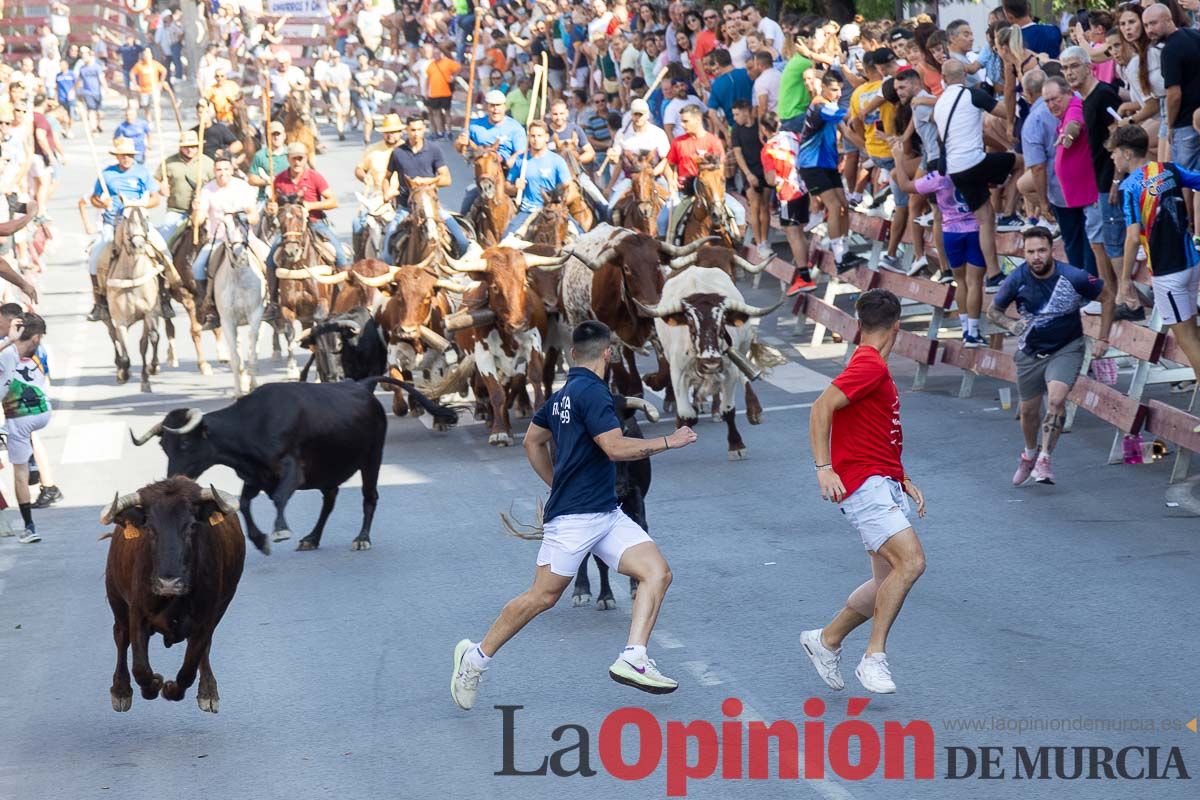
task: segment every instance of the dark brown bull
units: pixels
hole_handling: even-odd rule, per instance
[[[133,675],[144,699],[182,700],[199,673],[198,704],[202,711],[217,713],[220,699],[209,659],[213,634],[234,595],[243,569],[245,545],[235,500],[212,489],[202,489],[189,478],[175,477],[145,486],[136,493],[117,497],[101,517],[102,525],[115,524],[106,567],[106,592],[114,618],[113,634],[118,655],[110,694],[114,711],[129,711],[133,698],[126,652],[132,647]],[[162,636],[166,648],[186,639],[187,649],[176,679],[166,681],[151,669],[148,656],[148,641],[155,632]]]

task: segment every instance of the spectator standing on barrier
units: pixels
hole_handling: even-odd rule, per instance
[[[774,112],[768,112],[758,121],[765,140],[762,151],[762,162],[767,186],[774,186],[778,200],[780,225],[788,242],[797,272],[786,292],[788,296],[817,289],[809,268],[809,243],[803,229],[810,219],[809,199],[805,185],[800,178],[797,163],[800,146],[799,136],[791,131],[781,130],[778,115]]]
[[[1083,365],[1085,341],[1080,310],[1085,304],[1111,295],[1112,289],[1097,277],[1078,268],[1056,261],[1052,256],[1053,236],[1045,227],[1033,227],[1024,232],[1024,263],[1007,276],[987,313],[990,321],[1018,337],[1018,350],[1015,359],[1024,448],[1012,481],[1014,486],[1021,486],[1032,477],[1038,483],[1053,484],[1055,480],[1051,465],[1051,456],[1064,425],[1067,396],[1074,385]],[[1012,320],[1004,312],[1015,301],[1020,319]],[[1098,340],[1093,355],[1102,355],[1108,349],[1104,340]],[[1043,395],[1046,399],[1046,412],[1041,413]]]
[[[810,445],[822,498],[839,504],[841,512],[858,533],[870,559],[873,577],[850,594],[843,608],[822,628],[802,632],[800,643],[824,682],[835,691],[845,688],[839,665],[844,637],[868,620],[872,621],[869,643],[854,673],[865,689],[874,693],[896,692],[886,653],[887,636],[908,594],[926,567],[922,546],[907,516],[910,496],[916,503],[919,518],[926,514],[923,494],[907,475],[901,460],[903,440],[898,390],[886,364],[900,328],[900,300],[888,290],[874,289],[863,293],[855,303],[862,339],[845,369],[813,404],[809,426]]]
[[[1200,32],[1192,28],[1178,28],[1173,20],[1171,11],[1166,5],[1155,3],[1144,10],[1142,17],[1144,30],[1151,40],[1162,45],[1161,69],[1165,92],[1165,120],[1169,130],[1171,160],[1179,166],[1192,171],[1200,171],[1200,135],[1192,120],[1200,106]],[[1200,217],[1194,220],[1195,230],[1200,234]]]
[[[1145,249],[1147,265],[1151,271],[1156,310],[1195,370],[1200,370],[1200,331],[1196,325],[1197,295],[1200,290],[1200,254],[1189,230],[1184,189],[1200,190],[1200,174],[1174,163],[1151,161],[1149,157],[1149,136],[1141,126],[1128,124],[1117,127],[1107,143],[1118,170],[1129,174],[1120,185],[1126,230],[1120,285],[1126,294],[1133,294],[1132,277],[1139,246]]]

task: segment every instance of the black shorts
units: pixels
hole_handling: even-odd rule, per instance
[[[443,111],[450,112],[451,104],[451,97],[443,97],[439,98],[426,98],[426,107],[431,110]]]
[[[970,169],[950,175],[954,185],[972,212],[983,206],[989,199],[990,187],[1002,185],[1011,175],[1015,166],[1016,155],[1011,152],[985,154],[984,159]]]
[[[841,174],[835,169],[815,167],[809,168],[801,167],[798,171],[810,195],[817,195],[830,190],[843,188]]]
[[[810,216],[809,195],[804,195],[796,199],[785,202],[780,201],[780,227],[805,226],[809,222]]]

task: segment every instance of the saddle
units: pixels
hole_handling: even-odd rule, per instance
[[[678,205],[670,212],[667,240],[672,243],[681,243],[684,237],[684,233],[692,207],[695,201],[694,196],[683,195]]]

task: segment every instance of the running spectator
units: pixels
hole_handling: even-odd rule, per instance
[[[147,121],[138,115],[138,107],[133,101],[126,106],[124,120],[114,129],[114,139],[122,137],[132,140],[135,150],[135,161],[139,164],[145,164],[147,149],[152,146],[151,135],[152,128]]]
[[[83,99],[85,106],[85,124],[91,126],[92,130],[97,133],[101,132],[101,117],[100,112],[103,94],[107,90],[107,86],[102,65],[96,61],[96,57],[90,48],[82,48],[81,53],[81,63],[75,70],[78,82],[78,94]]]
[[[18,541],[23,544],[40,541],[32,516],[33,505],[31,501],[29,483],[29,462],[33,452],[32,435],[49,424],[51,416],[51,405],[46,395],[47,381],[44,369],[34,356],[46,331],[44,319],[31,312],[12,322],[9,334],[0,344],[0,382],[4,387],[3,405],[6,425],[8,455],[14,474],[14,491],[25,528]]]

